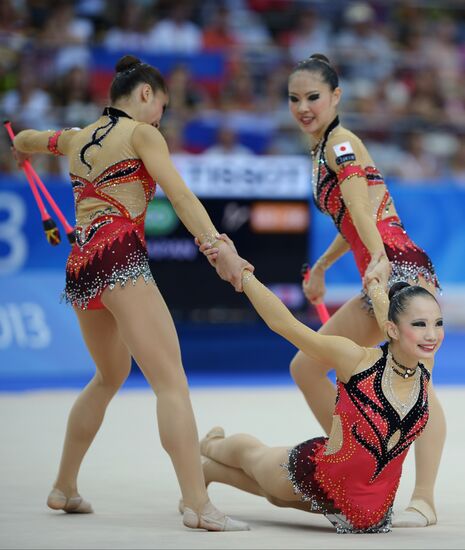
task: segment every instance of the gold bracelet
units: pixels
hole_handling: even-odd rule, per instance
[[[372,285],[367,288],[369,297],[373,300],[381,299],[382,300],[384,304],[388,304],[389,300],[385,289],[384,286],[379,283],[375,283],[377,284]]]
[[[253,273],[248,269],[244,269],[242,273],[242,283],[243,287],[254,277]]]
[[[211,246],[214,246],[212,245],[220,239],[218,239],[218,235],[217,233],[213,231],[208,231],[210,232],[201,233],[199,237],[201,244],[207,244]]]

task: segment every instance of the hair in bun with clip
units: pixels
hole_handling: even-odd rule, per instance
[[[298,71],[307,71],[313,73],[318,73],[322,79],[330,88],[333,92],[339,85],[339,78],[337,72],[332,66],[329,59],[324,54],[318,53],[314,53],[306,59],[299,62],[293,69],[290,74],[290,77]]]
[[[154,93],[160,90],[167,94],[167,87],[164,79],[159,70],[152,66],[143,62],[138,58],[132,55],[125,55],[119,59],[115,66],[116,73],[110,88],[110,99],[112,104],[122,97],[129,96],[136,86],[142,83],[146,83],[150,85]]]

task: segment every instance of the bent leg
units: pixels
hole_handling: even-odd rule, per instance
[[[210,458],[206,458],[202,465],[206,486],[208,487],[210,483],[215,482],[231,486],[248,493],[263,497],[265,494],[255,480],[248,476],[240,469],[225,465]]]
[[[83,311],[76,309],[81,330],[84,340],[96,366],[96,374],[76,400],[70,412],[59,471],[54,487],[63,492],[66,497],[74,497],[78,495],[77,488],[77,477],[82,461],[102,422],[108,404],[119,388],[125,381],[130,371],[131,359],[128,350],[122,341],[114,317],[106,310]]]
[[[299,351],[292,360],[290,368],[292,377],[303,394],[310,408],[324,430],[329,435],[332,423],[332,418],[336,396],[336,389],[327,376],[329,370],[327,366],[320,363]],[[363,306],[359,295],[346,302],[318,331],[320,334],[344,336],[360,345],[369,347],[378,344],[382,339],[382,333],[378,326],[376,321]]]
[[[248,476],[240,469],[225,465],[208,458],[203,464],[203,469],[207,488],[210,483],[215,482],[225,484],[231,486],[248,493],[266,498],[270,503],[278,507],[298,509],[304,511],[309,511],[309,504],[299,500],[291,501],[278,499],[263,491],[255,480]]]
[[[249,487],[242,490],[281,501],[300,501],[300,497],[294,493],[293,488],[282,465],[288,462],[288,449],[283,447],[276,447],[270,448],[255,437],[247,434],[236,434],[225,438],[221,437],[204,438],[201,443],[202,453],[207,457],[229,468],[239,469],[246,477],[251,479],[256,485],[246,485],[244,478],[233,477],[229,470],[229,476],[224,478],[223,482],[234,481],[245,484],[238,488]]]

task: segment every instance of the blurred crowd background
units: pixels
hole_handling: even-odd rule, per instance
[[[287,101],[287,76],[295,63],[318,51],[328,56],[339,72],[343,91],[342,122],[362,137],[383,174],[406,185],[465,185],[465,5],[463,1],[375,1],[371,2],[280,0],[4,0],[0,1],[0,111],[3,117],[12,120],[16,130],[26,127],[43,129],[85,125],[94,120],[107,102],[106,91],[113,74],[114,60],[124,53],[136,53],[145,61],[166,63],[161,68],[169,83],[170,103],[162,129],[172,152],[244,154],[251,155],[307,154],[308,145],[289,116]],[[0,172],[15,171],[5,135],[1,136]],[[43,157],[41,168],[52,173],[64,170],[55,158]]]
[[[161,127],[177,166],[189,186],[200,197],[216,226],[230,235],[243,256],[253,262],[260,277],[300,319],[316,327],[320,321],[301,293],[301,266],[304,261],[314,262],[335,236],[333,221],[316,212],[311,200],[311,173],[307,142],[288,112],[287,77],[297,62],[317,52],[327,55],[339,72],[342,91],[341,122],[363,139],[388,183],[409,235],[430,254],[444,289],[441,299],[448,330],[435,383],[465,383],[461,355],[465,322],[465,284],[463,264],[465,250],[465,0],[374,0],[370,1],[310,0],[0,0],[0,116],[11,121],[14,130],[82,127],[94,121],[108,102],[107,93],[117,59],[129,52],[160,69],[168,84],[171,99]],[[71,309],[58,303],[64,282],[63,267],[70,249],[66,241],[51,249],[41,231],[38,211],[24,176],[14,164],[6,132],[0,132],[0,389],[84,382],[93,368]],[[247,300],[216,277],[164,196],[158,192],[147,213],[146,236],[152,271],[174,317],[182,344],[184,362],[189,373],[243,376],[288,376],[288,364],[296,350],[261,324]],[[66,159],[39,154],[32,162],[70,221],[75,221]],[[324,300],[332,312],[360,289],[360,278],[351,254],[346,254],[327,273],[328,292]]]

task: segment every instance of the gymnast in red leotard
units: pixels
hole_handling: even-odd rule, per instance
[[[245,523],[233,520],[216,509],[209,500],[202,472],[197,431],[174,323],[150,271],[144,236],[144,224],[147,207],[155,192],[155,181],[163,190],[188,230],[203,243],[217,241],[217,231],[200,202],[187,187],[172,163],[166,143],[157,127],[168,101],[168,93],[162,76],[158,70],[131,56],[125,56],[118,63],[110,91],[111,106],[105,108],[98,120],[83,129],[66,129],[59,132],[27,130],[19,133],[14,140],[19,162],[29,154],[38,153],[64,154],[68,157],[76,211],[76,241],[67,261],[65,298],[74,306],[85,342],[96,365],[96,374],[77,399],[71,411],[58,475],[47,501],[49,507],[71,513],[91,513],[93,507],[78,494],[77,479],[82,461],[102,422],[108,404],[130,372],[132,356],[157,395],[157,416],[161,442],[171,458],[186,506],[182,522],[188,527],[216,531],[249,529]],[[239,265],[228,276],[239,290],[241,286],[241,269]],[[234,254],[224,242],[225,255]]]

